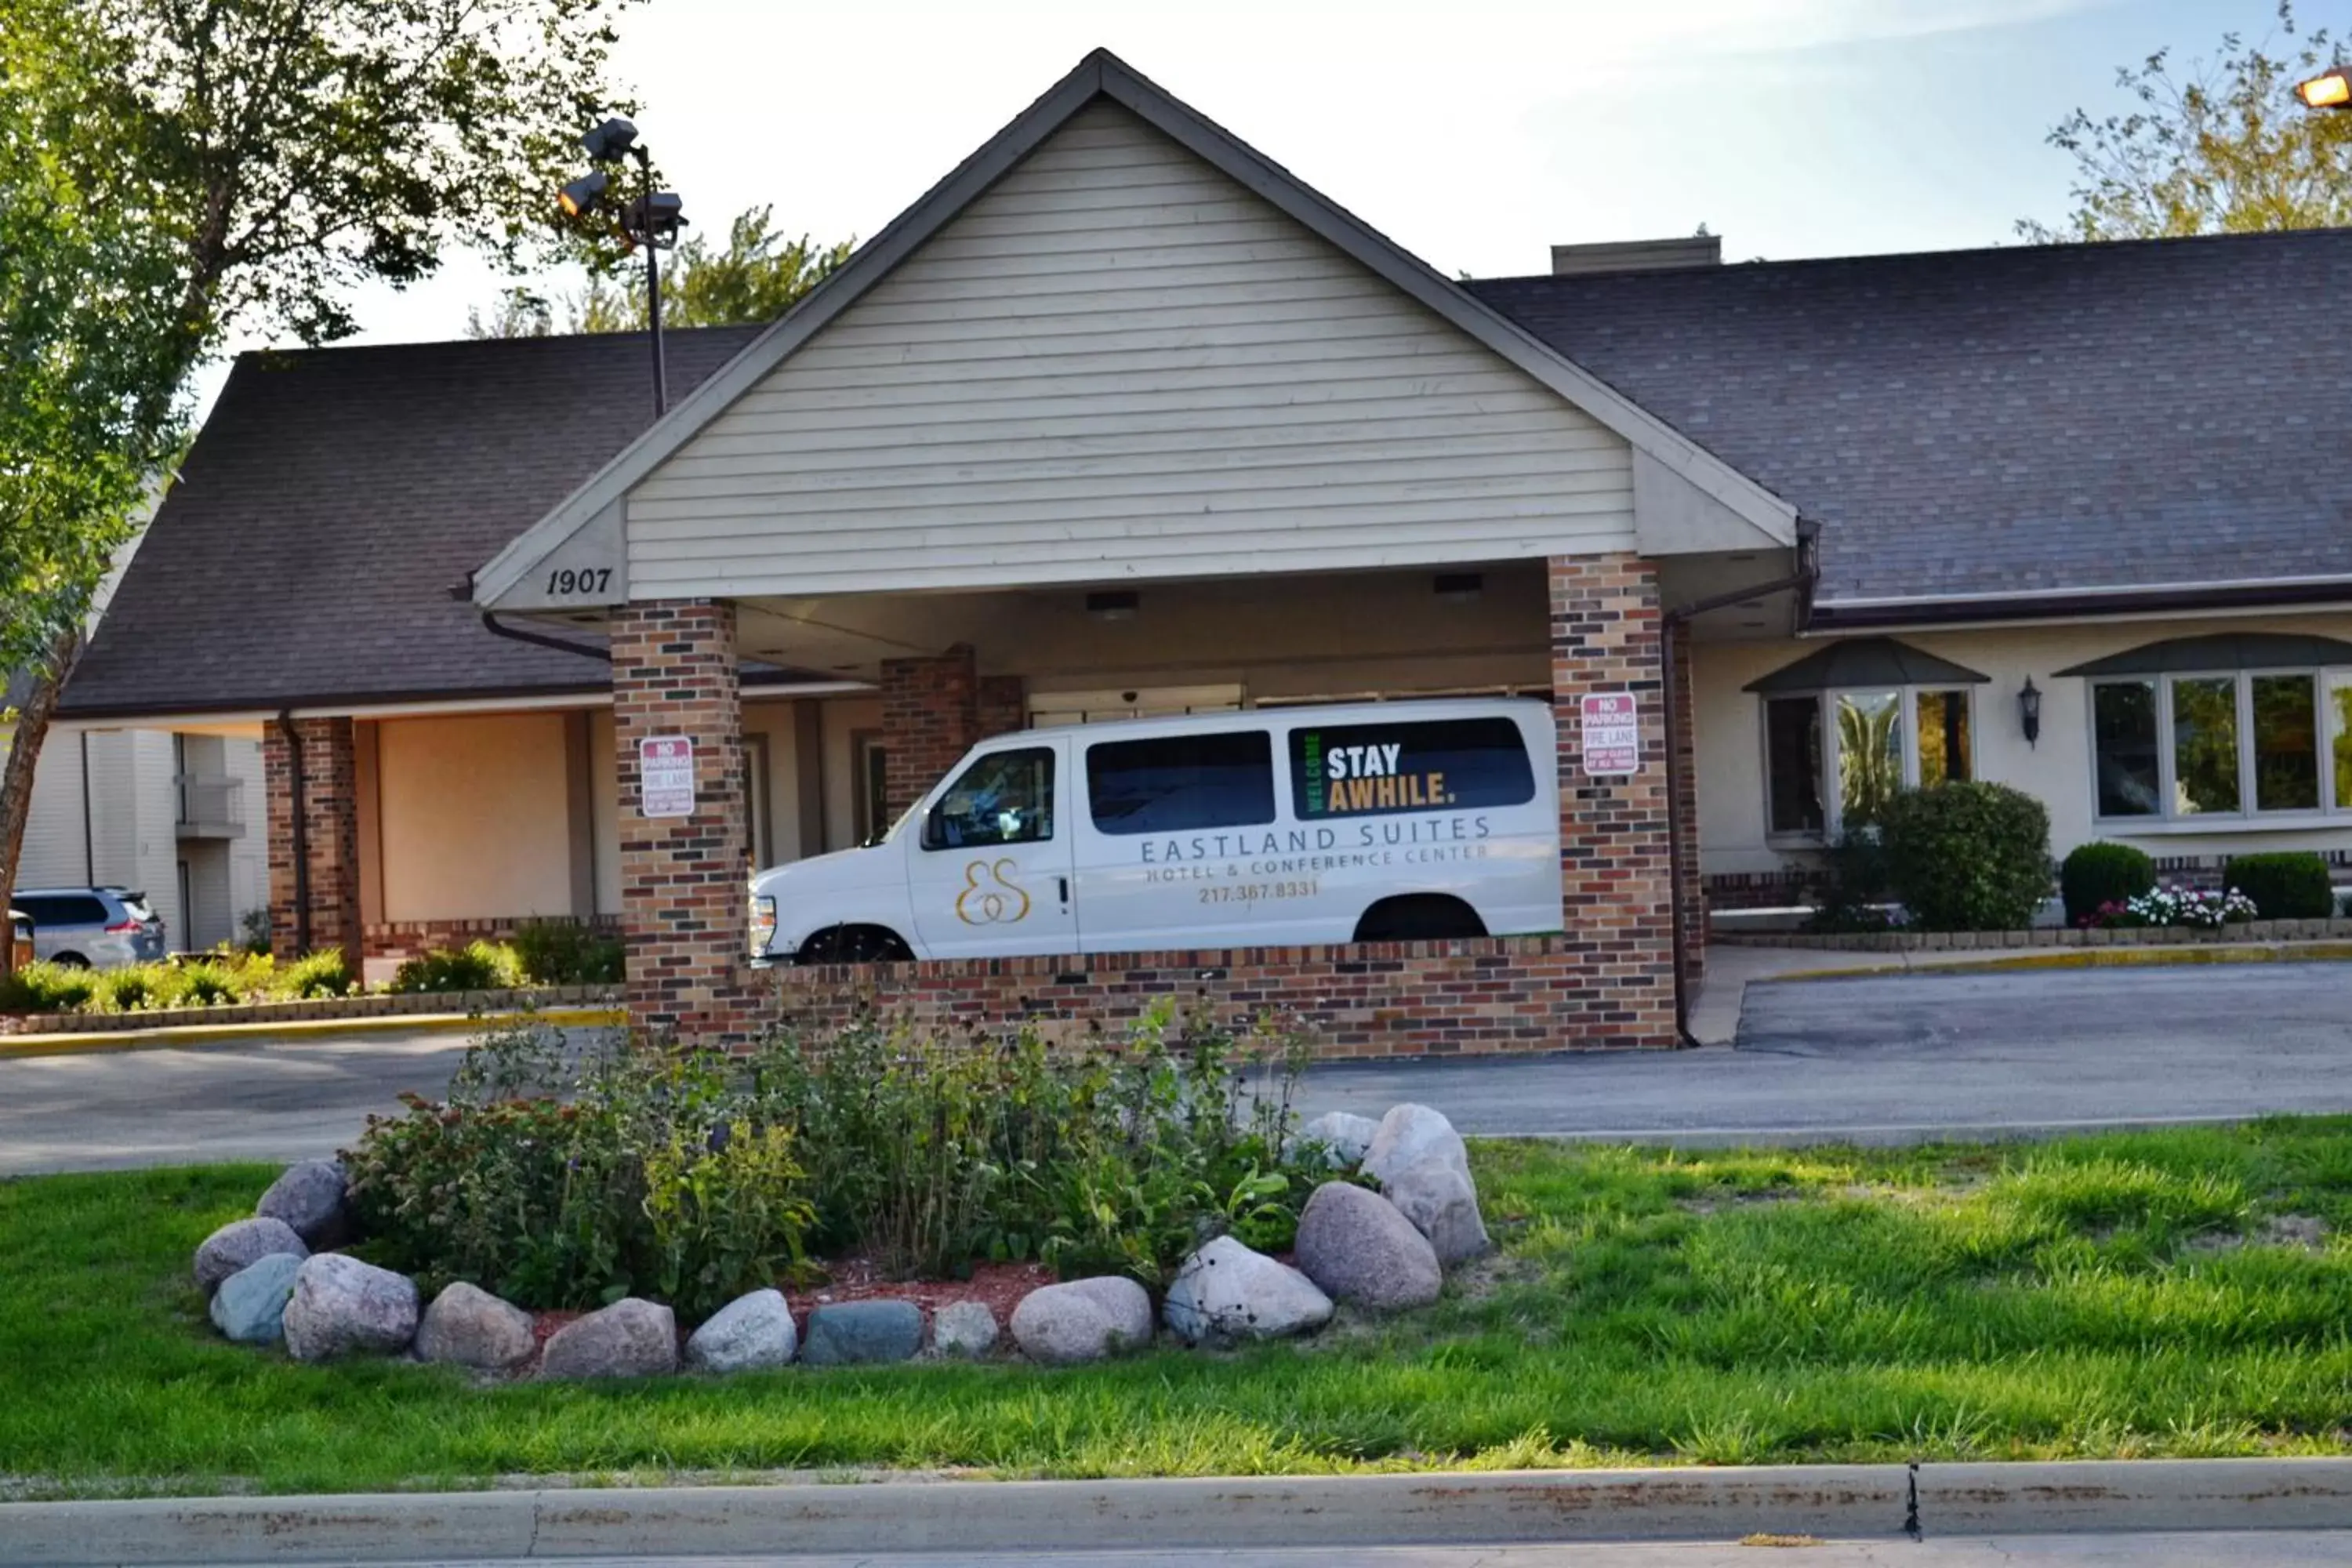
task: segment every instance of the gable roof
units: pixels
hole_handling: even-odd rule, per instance
[[[1098,99],[1117,103],[1625,439],[1637,452],[1757,531],[1751,545],[1794,542],[1795,509],[1500,314],[1102,49],[1097,49],[862,247],[839,270],[557,507],[475,574],[477,604],[492,605],[577,532],[608,515],[632,487],[848,308],[1057,130]]]
[[[2352,386],[2334,325],[2352,290],[2352,229],[2169,240],[1986,249],[1601,275],[1476,280],[1464,287],[1783,496],[1821,524],[1818,624],[1898,624],[1919,604],[1979,602],[1988,619],[2022,599],[2099,601],[2126,591],[2161,598],[2242,583],[2255,603],[2304,590],[2352,598]]]
[[[478,610],[448,595],[470,570],[651,422],[646,335],[620,333],[242,354],[63,694],[61,717],[103,718],[605,689],[608,672],[591,659],[500,638],[481,628]],[[695,385],[759,334],[756,327],[671,331],[665,338],[672,388]]]

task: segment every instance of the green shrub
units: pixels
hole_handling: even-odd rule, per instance
[[[60,965],[49,961],[37,961],[12,973],[0,985],[0,1012],[45,1013],[78,1011],[89,1007],[96,986],[96,975],[88,969]]]
[[[772,1036],[751,1058],[615,1047],[568,1068],[561,1034],[528,1024],[490,1031],[467,1053],[443,1104],[409,1097],[404,1116],[375,1119],[346,1159],[369,1257],[416,1275],[428,1290],[461,1278],[534,1308],[592,1306],[634,1292],[667,1300],[690,1321],[744,1292],[805,1270],[805,1247],[864,1251],[891,1272],[961,1273],[981,1258],[1041,1259],[1067,1277],[1115,1270],[1157,1284],[1205,1237],[1228,1229],[1261,1250],[1287,1248],[1306,1199],[1328,1173],[1307,1149],[1286,1158],[1297,1052],[1262,1052],[1268,1074],[1250,1094],[1250,1051],[1281,1044],[1196,1024],[1171,1026],[1165,1013],[1076,1053],[1051,1053],[1034,1033],[940,1041],[857,1026],[823,1042]]]
[[[523,981],[535,985],[617,984],[623,978],[624,948],[621,939],[580,923],[551,921],[528,923],[516,930],[511,944]]]
[[[207,1006],[226,1005],[242,999],[247,994],[240,972],[225,963],[210,960],[201,960],[179,965],[180,986],[176,1005],[190,1006]]]
[[[96,1012],[128,1013],[168,1005],[168,984],[157,972],[163,966],[140,964],[93,973],[93,984],[89,1010]]]
[[[1861,826],[1845,832],[1824,849],[1822,869],[1811,889],[1816,908],[1805,925],[1808,931],[1822,934],[1886,931],[1893,922],[1882,906],[1891,892],[1884,837],[1876,826]]]
[[[352,994],[355,981],[341,949],[328,949],[312,952],[278,970],[267,957],[256,960],[254,968],[266,967],[271,977],[270,984],[278,994],[293,998],[335,997]]]
[[[2223,887],[2244,893],[2255,905],[2258,919],[2269,920],[2327,919],[2336,906],[2328,867],[2324,858],[2316,852],[2271,852],[2235,856],[2225,861]]]
[[[2016,930],[2028,926],[2052,889],[2047,811],[2038,799],[2005,785],[1967,780],[1895,795],[1885,809],[1884,828],[1890,880],[1914,924],[1928,931]]]
[[[478,940],[462,949],[440,949],[404,961],[398,967],[389,988],[395,993],[437,993],[509,989],[521,984],[521,971],[513,948]]]
[[[251,955],[265,956],[272,952],[270,911],[265,907],[247,910],[239,920],[239,937],[236,946],[239,951]]]
[[[662,1298],[690,1321],[802,1268],[803,1237],[813,1217],[791,1128],[751,1120],[732,1061],[716,1053],[637,1051],[624,1044],[572,1074],[563,1069],[561,1035],[526,1023],[492,1031],[467,1054],[443,1105],[407,1096],[405,1116],[373,1119],[358,1147],[344,1155],[370,1256],[415,1274],[429,1291],[460,1278],[533,1308],[594,1307],[633,1293]]]
[[[2068,924],[2084,925],[2097,917],[2105,906],[2124,904],[2157,887],[2154,861],[2137,847],[2109,842],[2093,842],[2080,845],[2065,857],[2059,878]]]

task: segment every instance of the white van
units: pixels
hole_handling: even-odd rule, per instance
[[[1445,700],[1224,712],[1012,732],[980,743],[877,844],[760,872],[752,879],[753,955],[781,962],[829,963],[1425,939],[1558,931],[1562,923],[1555,724],[1549,704],[1530,700]]]

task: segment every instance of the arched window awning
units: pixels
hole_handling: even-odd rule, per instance
[[[2162,640],[2056,671],[2060,677],[2093,677],[2221,671],[2252,668],[2309,668],[2322,666],[2352,665],[2352,642],[2315,635],[2262,633],[2228,633]]]
[[[1810,692],[1843,688],[1876,688],[1989,683],[1990,677],[1890,637],[1866,637],[1837,641],[1746,685],[1747,691],[1770,695]]]

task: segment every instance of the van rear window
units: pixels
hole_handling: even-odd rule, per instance
[[[1291,732],[1295,812],[1301,820],[1366,815],[1522,805],[1535,796],[1535,778],[1520,730],[1509,718],[1496,717],[1299,728]]]
[[[1097,830],[1108,835],[1156,834],[1272,823],[1276,816],[1271,736],[1263,730],[1176,735],[1093,744],[1087,749],[1087,773],[1092,822]]]

